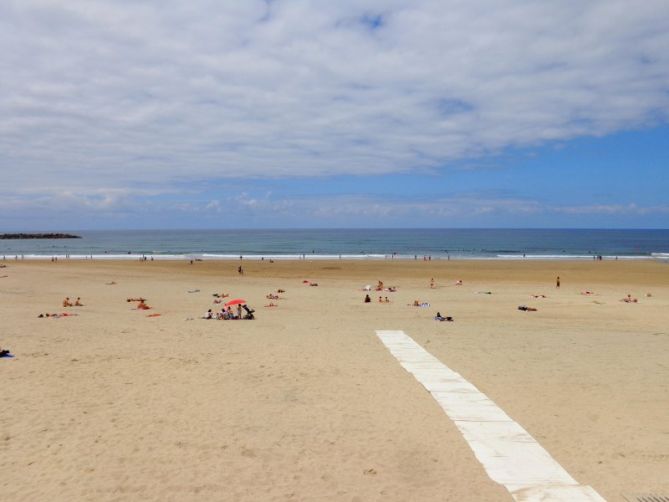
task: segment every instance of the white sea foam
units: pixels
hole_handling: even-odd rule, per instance
[[[22,259],[29,260],[49,260],[54,257],[60,260],[108,260],[139,261],[143,259],[161,261],[231,261],[241,259],[251,261],[269,260],[280,261],[303,260],[311,261],[324,260],[414,260],[423,261],[427,255],[341,254],[236,254],[197,253],[171,254],[105,253],[101,254],[28,254],[22,255],[8,254],[4,256],[6,260]],[[593,260],[593,255],[546,254],[548,255],[527,254],[468,255],[449,254],[451,255],[431,255],[430,260],[507,260],[511,261],[534,260],[555,260],[576,261]],[[653,253],[649,255],[603,255],[602,260],[669,260],[669,253]]]
[[[592,260],[596,257],[592,255],[566,255],[562,254],[558,255],[528,255],[516,254],[504,255],[498,254],[495,258],[505,260]],[[648,260],[653,258],[655,256],[643,255],[603,255],[602,260]]]
[[[339,260],[381,260],[390,258],[390,255],[372,254],[357,255],[349,254],[336,255],[332,254],[324,255],[320,254],[260,255],[223,254],[201,253],[176,254],[106,254],[60,254],[42,255],[36,254],[14,255],[5,255],[7,260],[19,259],[30,260],[49,260],[53,258],[60,260],[108,260],[139,261],[143,259],[161,261],[229,261],[242,259],[255,261],[266,260]]]

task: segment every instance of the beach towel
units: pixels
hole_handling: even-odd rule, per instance
[[[12,354],[8,352],[6,353],[2,353],[0,354],[0,358],[12,358],[16,357]]]

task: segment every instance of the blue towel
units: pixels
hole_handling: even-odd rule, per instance
[[[11,354],[6,354],[0,355],[0,358],[12,358],[16,357],[14,355],[10,353]]]

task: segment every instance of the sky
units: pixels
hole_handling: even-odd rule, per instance
[[[0,231],[173,228],[490,227],[669,228],[669,2],[661,0],[522,1],[416,0],[412,1],[202,0],[5,0],[0,3]]]

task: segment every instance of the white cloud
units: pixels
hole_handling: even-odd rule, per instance
[[[434,197],[387,197],[364,195],[329,195],[289,196],[247,192],[220,192],[216,199],[203,199],[200,194],[171,193],[154,190],[74,190],[57,193],[47,190],[34,189],[24,193],[0,193],[0,207],[6,228],[21,230],[28,222],[43,230],[44,221],[50,221],[50,228],[154,228],[157,221],[159,226],[211,228],[237,226],[252,228],[295,227],[371,227],[376,226],[447,227],[488,226],[492,224],[516,227],[532,227],[549,221],[548,226],[593,226],[604,220],[612,227],[623,226],[631,221],[642,221],[659,226],[669,212],[669,204],[646,205],[633,202],[614,204],[559,205],[546,203],[536,199],[496,193],[466,193]]]
[[[617,215],[636,216],[643,216],[653,214],[664,214],[669,213],[669,205],[640,206],[635,203],[630,203],[626,204],[600,204],[573,206],[564,206],[552,208],[554,212],[575,215],[606,215],[613,216]]]
[[[42,185],[65,191],[107,187],[128,189],[141,182],[164,186],[174,183],[223,177],[350,174],[376,174],[437,168],[451,161],[510,148],[587,135],[598,135],[666,120],[669,112],[669,4],[665,0],[572,2],[486,1],[289,1],[154,1],[16,0],[0,4],[0,172],[5,186],[20,189]]]

